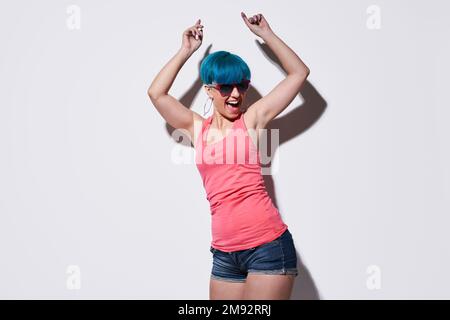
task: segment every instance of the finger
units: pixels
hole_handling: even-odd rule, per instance
[[[196,20],[198,21],[190,28],[194,28],[199,26],[200,24],[200,20]]]
[[[197,40],[201,39],[202,34],[201,33],[199,30],[196,29],[194,30],[195,34],[195,39]]]
[[[197,31],[197,33],[198,37],[195,39],[202,39],[203,35],[202,31]]]
[[[242,13],[241,11],[241,17],[242,17],[244,21],[248,28],[249,27],[250,27],[251,24],[250,24],[249,20],[243,11]]]

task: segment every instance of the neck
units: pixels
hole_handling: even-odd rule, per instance
[[[222,130],[227,129],[231,127],[233,123],[236,119],[229,119],[225,117],[221,114],[219,112],[215,111],[211,117],[211,121],[217,129]]]

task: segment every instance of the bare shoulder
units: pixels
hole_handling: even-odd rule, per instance
[[[254,103],[253,105],[249,107],[243,115],[243,120],[247,129],[249,135],[255,145],[258,146],[259,138],[258,126],[257,115],[255,105]]]
[[[243,115],[245,124],[247,128],[247,129],[251,129],[255,130],[257,126],[257,118],[256,109],[253,104],[252,106],[249,107]]]
[[[203,122],[203,121],[207,119],[201,116],[201,115],[194,111],[192,111],[193,115],[193,120],[191,125],[188,130],[191,139],[191,143],[194,148],[195,148],[195,144],[199,135],[201,131]]]

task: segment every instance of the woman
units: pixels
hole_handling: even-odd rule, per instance
[[[250,71],[246,63],[238,56],[225,51],[215,52],[206,57],[202,63],[200,71],[205,91],[214,104],[213,114],[206,119],[183,105],[168,92],[180,69],[203,42],[203,26],[198,19],[196,24],[184,31],[181,48],[156,76],[148,90],[149,97],[160,114],[174,129],[185,130],[196,152],[196,160],[210,204],[212,217],[212,241],[210,250],[213,254],[213,265],[210,283],[210,299],[289,299],[297,271],[296,253],[292,236],[266,191],[262,176],[258,148],[262,132],[269,122],[285,109],[299,92],[309,73],[309,69],[295,53],[273,32],[264,16],[260,13],[250,18],[241,13],[244,23],[254,34],[262,38],[280,61],[287,75],[271,92],[247,108],[243,107],[250,79]],[[230,160],[229,153],[234,150],[226,147],[236,141],[245,142],[237,157],[244,155],[244,159],[238,163],[218,161],[225,159]],[[248,160],[253,157],[257,162]]]

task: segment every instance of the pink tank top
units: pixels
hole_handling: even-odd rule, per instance
[[[210,204],[212,233],[212,247],[222,251],[229,252],[248,249],[272,241],[281,235],[288,227],[282,220],[278,210],[274,205],[266,190],[261,171],[260,159],[258,149],[248,133],[242,112],[234,122],[232,128],[222,140],[206,146],[206,139],[213,115],[203,121],[202,128],[195,145],[195,154],[196,164],[201,176],[206,193],[206,197]]]

